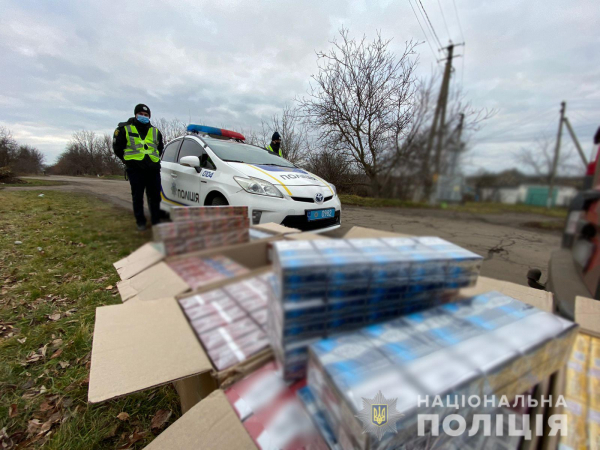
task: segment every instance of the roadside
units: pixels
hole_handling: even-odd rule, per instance
[[[476,252],[485,258],[482,275],[526,285],[526,272],[531,268],[539,268],[546,275],[551,252],[560,247],[560,232],[564,223],[565,209],[549,210],[523,205],[469,204],[445,208],[411,207],[409,203],[402,202],[403,207],[390,206],[397,200],[373,199],[342,195],[343,206],[342,227],[335,235],[340,235],[346,230],[355,225],[414,235],[437,235]],[[53,176],[33,178],[62,182],[66,185],[42,187],[37,189],[57,190],[70,193],[82,192],[90,194],[102,200],[132,210],[129,184],[125,181],[90,177]],[[347,204],[358,201],[358,199],[370,205],[384,203],[387,207],[358,207]],[[29,189],[36,189],[27,187],[6,188],[5,192]],[[127,221],[131,218],[126,214],[122,214]]]
[[[0,306],[0,411],[0,448],[44,446],[51,449],[140,448],[153,439],[154,435],[179,416],[179,403],[174,388],[168,386],[99,405],[87,405],[90,354],[96,306],[121,303],[115,286],[119,278],[112,266],[113,262],[126,255],[150,238],[149,233],[141,235],[131,227],[131,217],[109,203],[78,193],[24,188],[21,192],[3,191],[0,206],[0,278],[2,282]]]
[[[17,183],[0,183],[0,189],[12,187],[25,188],[29,187],[52,186],[57,186],[66,184],[65,182],[53,180],[33,179],[22,179]]]

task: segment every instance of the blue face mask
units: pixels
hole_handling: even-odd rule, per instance
[[[148,124],[150,122],[150,118],[147,117],[142,115],[137,115],[136,118],[138,121],[144,124]]]

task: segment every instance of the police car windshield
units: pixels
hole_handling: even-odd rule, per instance
[[[258,164],[275,165],[285,167],[295,167],[292,163],[264,149],[251,145],[235,142],[216,139],[206,139],[205,141],[213,152],[222,160],[233,162],[240,162],[252,164]]]

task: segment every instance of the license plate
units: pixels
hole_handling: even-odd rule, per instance
[[[307,217],[308,221],[312,221],[330,218],[334,218],[335,216],[335,208],[327,208],[329,209],[313,210],[307,211]]]

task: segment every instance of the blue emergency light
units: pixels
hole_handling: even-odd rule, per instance
[[[190,124],[187,128],[187,132],[198,133],[202,133],[206,134],[226,137],[239,140],[245,141],[245,137],[241,134],[234,131],[228,130],[202,125]]]

